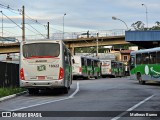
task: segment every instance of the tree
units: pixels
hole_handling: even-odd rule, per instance
[[[136,30],[160,30],[160,22],[158,21],[155,22],[155,26],[153,26],[149,28],[145,28],[144,25],[145,25],[142,21],[138,21],[134,23],[130,26],[132,27]]]
[[[130,26],[132,27],[136,30],[145,30],[144,25],[145,24],[141,21],[138,21],[134,23]]]
[[[160,30],[160,22],[158,21],[156,21],[155,24],[155,26],[151,27],[150,30]]]

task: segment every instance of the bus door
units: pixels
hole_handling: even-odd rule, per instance
[[[130,72],[134,67],[135,69],[135,56],[131,56],[131,59],[129,60],[130,68]]]
[[[94,76],[95,69],[94,71],[95,68],[94,65],[94,61],[93,59],[91,63],[92,69],[92,75]]]
[[[131,59],[129,60],[130,70],[130,78],[132,79],[136,79],[134,73],[135,75],[135,68],[134,70],[135,66],[135,63],[136,65],[135,60],[136,62],[135,55],[131,55]]]

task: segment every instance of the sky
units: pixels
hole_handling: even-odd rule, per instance
[[[129,29],[132,29],[131,24],[137,21],[142,21],[146,25],[146,8],[147,6],[148,26],[150,27],[154,25],[156,21],[160,21],[160,14],[159,16],[160,11],[159,7],[160,7],[160,0],[0,0],[0,11],[7,16],[17,24],[12,23],[7,17],[3,16],[3,23],[2,21],[2,15],[0,15],[0,37],[3,32],[3,36],[22,36],[22,31],[17,25],[21,26],[22,21],[22,17],[16,10],[21,9],[24,4],[25,8],[25,15],[26,36],[32,37],[36,39],[36,34],[41,34],[45,35],[47,32],[46,26],[48,21],[50,24],[50,33],[63,33],[63,23],[64,25],[64,32],[70,33],[75,32],[96,31],[104,31],[121,29],[125,30],[127,29],[124,23],[118,20],[112,20],[112,15],[124,21],[127,25]],[[7,6],[15,10],[12,10],[5,9],[2,5]],[[146,7],[141,5],[145,3]],[[3,30],[2,29],[2,22],[3,24]],[[64,16],[65,12],[67,14]],[[64,22],[62,21],[64,17]]]

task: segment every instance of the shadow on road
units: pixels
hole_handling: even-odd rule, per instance
[[[62,89],[48,89],[44,90],[39,90],[39,93],[33,94],[29,94],[29,93],[26,95],[31,96],[60,96],[65,95],[65,94]]]

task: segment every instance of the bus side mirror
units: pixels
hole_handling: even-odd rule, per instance
[[[73,58],[72,61],[73,65],[75,62],[75,60]]]

